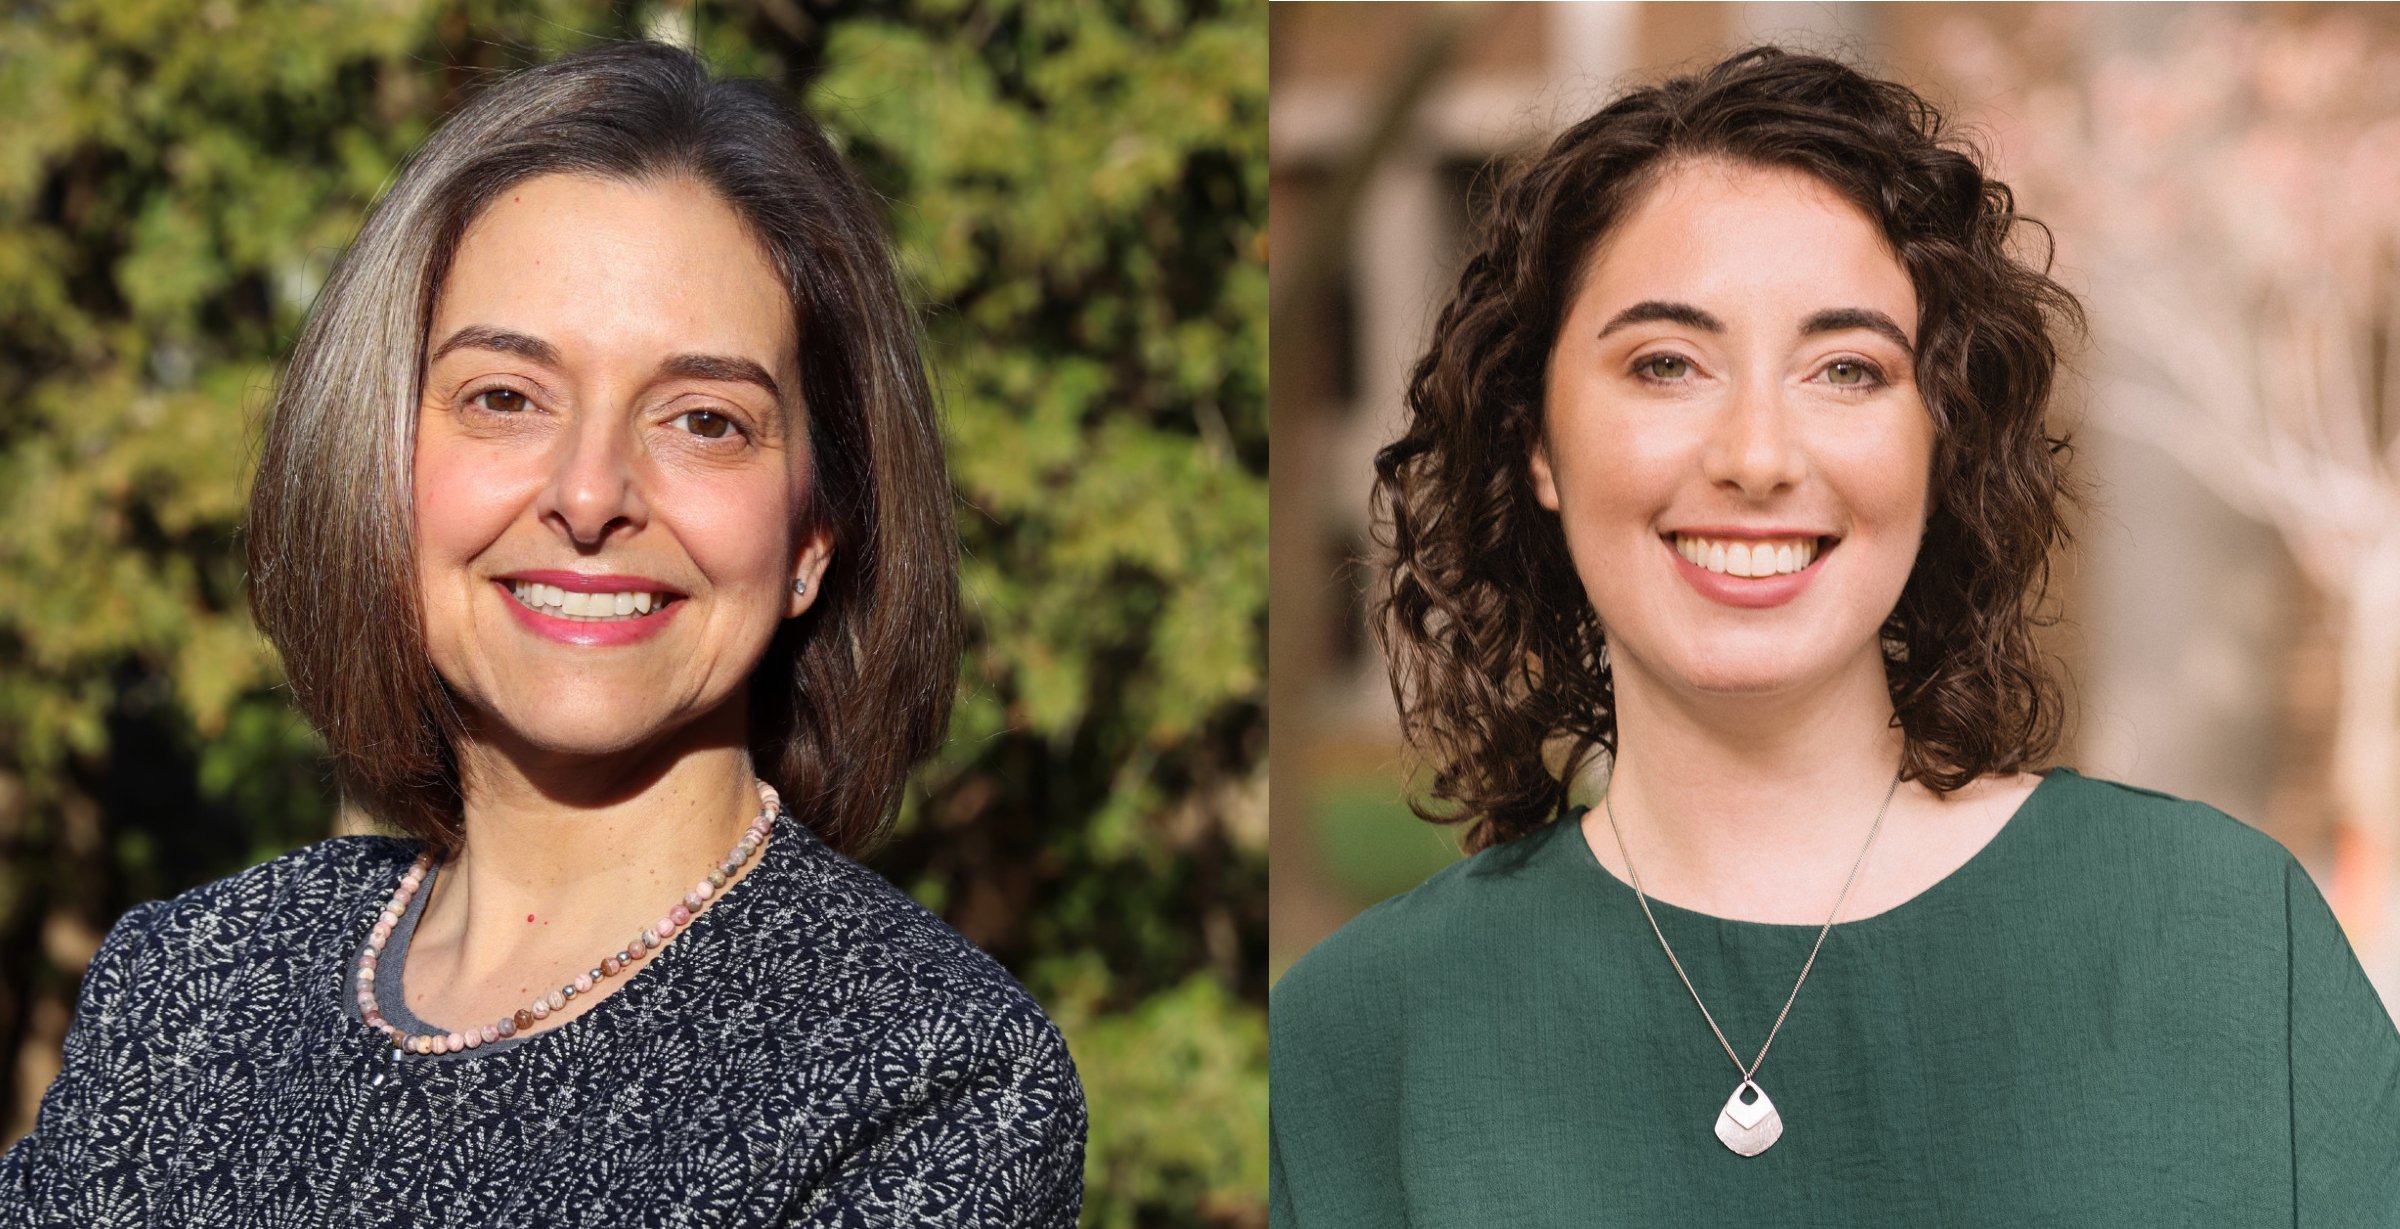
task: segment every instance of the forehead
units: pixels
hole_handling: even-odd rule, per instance
[[[1583,300],[1598,298],[1617,307],[1649,299],[1690,302],[1728,316],[1749,309],[1806,314],[1837,305],[1883,309],[1913,335],[1917,300],[1912,282],[1878,224],[1832,186],[1800,170],[1712,160],[1684,160],[1666,167],[1597,246],[1586,263]]]
[[[796,349],[796,327],[787,291],[773,261],[732,207],[712,191],[684,177],[635,182],[553,173],[514,184],[474,219],[463,236],[437,299],[433,329],[437,337],[462,324],[481,324],[533,334],[555,344],[572,364],[578,355],[635,356],[697,349],[748,356],[772,370],[787,366]]]

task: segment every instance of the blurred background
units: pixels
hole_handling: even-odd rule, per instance
[[[1499,169],[1616,94],[1767,40],[1831,55],[1915,87],[1973,135],[2028,211],[2056,232],[2059,275],[2091,311],[2091,335],[2053,412],[2094,495],[2053,589],[2063,621],[2045,641],[2064,673],[2073,715],[2059,760],[2082,771],[2207,802],[2274,835],[2297,854],[2326,891],[2387,1003],[2400,1007],[2400,911],[2393,898],[2400,823],[2400,8],[2344,5],[1614,4],[1286,4],[1270,11],[1275,346],[1271,701],[1276,713],[1271,958],[1277,970],[1367,904],[1409,887],[1456,856],[1454,833],[1413,820],[1401,803],[1413,771],[1362,611],[1371,455],[1398,432],[1406,368],[1420,352]]]
[[[872,863],[1009,965],[1063,1026],[1090,1097],[1087,1226],[1265,1224],[1266,25],[1263,0],[1152,0],[1066,5],[994,0],[333,0],[32,0],[0,14],[0,711],[0,1147],[24,1132],[56,1066],[81,969],[121,912],[348,828],[313,737],[279,692],[276,662],[245,616],[239,531],[258,423],[304,311],[398,161],[480,81],[608,38],[651,37],[698,47],[723,73],[765,76],[802,98],[879,192],[927,327],[949,421],[973,635],[949,748],[916,777],[897,836]]]

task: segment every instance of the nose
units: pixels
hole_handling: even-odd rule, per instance
[[[593,413],[579,415],[571,428],[559,437],[539,510],[542,519],[565,534],[579,547],[598,548],[612,535],[646,522],[647,511],[636,444],[621,415]]]
[[[1717,415],[1703,454],[1703,468],[1711,483],[1736,490],[1756,501],[1797,487],[1806,475],[1809,462],[1799,434],[1798,409],[1789,403],[1777,379],[1746,379]]]

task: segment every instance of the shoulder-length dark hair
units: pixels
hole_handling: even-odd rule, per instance
[[[1881,634],[1907,778],[1946,794],[1987,773],[2016,770],[2049,755],[2059,736],[2061,699],[2034,643],[2052,548],[2065,540],[2066,440],[2047,435],[2044,420],[2058,358],[2053,328],[2080,328],[2079,306],[2048,274],[2048,238],[1917,93],[1827,59],[1763,47],[1622,97],[1571,128],[1508,177],[1482,221],[1480,241],[1410,378],[1406,434],[1377,454],[1375,498],[1382,547],[1377,626],[1408,737],[1432,762],[1431,798],[1414,804],[1427,820],[1468,823],[1469,850],[1523,836],[1562,812],[1570,782],[1595,753],[1615,751],[1613,692],[1603,631],[1573,568],[1557,518],[1536,501],[1527,467],[1543,426],[1547,359],[1590,253],[1671,163],[1698,157],[1801,170],[1834,187],[1879,224],[1920,298],[1916,378],[1936,427],[1930,519],[1913,571]],[[2021,224],[2043,238],[2038,267],[2011,254]]]
[[[940,741],[955,686],[959,643],[956,538],[938,419],[919,351],[919,335],[870,200],[815,124],[761,81],[713,78],[692,54],[656,43],[610,44],[502,79],[454,115],[408,160],[338,264],[313,308],[276,394],[251,501],[247,544],[252,614],[280,651],[295,699],[323,735],[343,789],[377,818],[447,849],[459,839],[463,817],[455,750],[463,725],[425,646],[414,566],[411,476],[421,373],[434,299],[468,223],[510,186],[540,174],[575,173],[629,182],[687,176],[724,198],[770,255],[790,294],[816,477],[811,523],[831,527],[832,561],[810,612],[783,624],[750,679],[750,750],[758,772],[781,791],[793,812],[835,848],[857,853],[885,830],[907,771]]]

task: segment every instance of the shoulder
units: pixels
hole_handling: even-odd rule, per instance
[[[2064,767],[2051,769],[2053,804],[2066,822],[2053,828],[2074,843],[2102,847],[2121,866],[2129,860],[2136,866],[2176,876],[2236,875],[2245,878],[2271,872],[2277,879],[2296,862],[2285,847],[2268,834],[2214,806],[2156,790],[2083,774]]]
[[[775,985],[767,997],[799,1011],[795,1020],[842,1019],[878,1051],[901,1079],[913,1068],[974,1056],[983,1064],[1020,1069],[1020,1076],[1073,1088],[1075,1075],[1062,1037],[1041,1007],[1011,973],[949,924],[872,870],[808,837],[798,853],[797,875],[774,894],[762,897],[755,923],[788,938],[771,964]]]
[[[1488,848],[1441,870],[1416,887],[1370,907],[1304,954],[1278,979],[1271,993],[1270,1021],[1279,1045],[1324,1027],[1352,1036],[1362,1019],[1388,1014],[1394,995],[1428,967],[1456,967],[1462,958],[1508,950],[1508,939],[1559,902],[1564,849],[1559,842],[1577,838],[1576,824],[1572,815],[1509,843]]]
[[[362,916],[387,894],[399,874],[417,854],[416,842],[381,836],[351,836],[315,842],[227,876],[193,887],[171,898],[135,906],[111,929],[110,942],[141,949],[172,962],[240,960],[245,950],[261,943],[278,943],[295,935],[324,936],[347,930],[328,919],[348,920],[352,911]]]
[[[1061,1032],[1014,976],[947,923],[878,874],[805,834],[776,869],[772,892],[754,895],[740,917],[746,943],[718,981],[726,996],[719,1018],[751,1021],[744,1029],[780,1056],[780,1095],[796,1106],[827,1107],[801,1152],[813,1172],[864,1162],[898,1140],[965,1155],[1080,1157],[1086,1122],[1082,1087]]]
[[[313,984],[309,978],[339,965],[351,936],[364,931],[365,919],[416,852],[415,843],[382,837],[345,837],[314,843],[168,898],[135,905],[113,924],[85,971],[78,997],[78,1031],[87,1031],[87,1021],[105,1019],[112,1026],[167,1031],[213,1025],[240,994],[274,994]]]
[[[2271,836],[2212,805],[2146,788],[2054,768],[2038,795],[2047,805],[2021,845],[2031,857],[2010,862],[2025,872],[2011,879],[2013,890],[2055,927],[2120,943],[2201,942],[2218,945],[2220,958],[2236,947],[2264,959],[2282,951],[2295,892],[2314,894],[2309,874],[2288,849]]]

